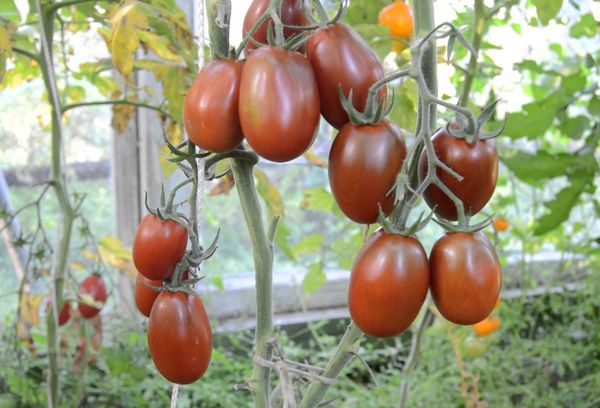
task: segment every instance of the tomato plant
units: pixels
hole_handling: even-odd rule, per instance
[[[399,334],[408,328],[416,317],[426,297],[429,281],[429,267],[426,252],[417,238],[387,233],[380,229],[367,242],[357,257],[351,273],[348,301],[350,313],[353,320],[362,331],[375,337],[387,337]]]
[[[474,325],[473,328],[476,333],[481,336],[486,336],[491,334],[498,330],[500,326],[501,322],[499,317],[495,316],[489,316]]]
[[[439,311],[445,318],[454,323],[466,325],[474,324],[481,321],[489,315],[495,306],[500,292],[501,282],[501,268],[494,248],[485,235],[481,232],[473,234],[461,232],[444,234],[433,246],[430,257],[431,279],[430,285],[432,297]]]
[[[498,175],[498,157],[496,148],[493,140],[479,140],[472,144],[465,140],[451,136],[445,129],[440,129],[431,139],[438,159],[464,178],[461,181],[438,166],[436,172],[439,178],[463,203],[465,212],[471,215],[475,215],[485,206],[492,196],[495,189]],[[431,185],[425,190],[424,197],[427,203],[435,212],[439,216],[448,220],[456,220],[458,216],[455,205],[450,198],[435,185]],[[419,178],[424,179],[427,173],[427,157],[424,152],[420,157]]]
[[[190,384],[201,378],[209,365],[212,351],[212,338],[210,325],[206,311],[200,298],[185,292],[162,292],[156,300],[150,314],[148,328],[148,343],[151,356],[154,363],[160,373],[171,382],[179,384]]]
[[[238,105],[239,99],[239,89],[243,65],[243,61],[225,60],[215,60],[206,64],[195,79],[186,96],[184,103],[184,125],[189,138],[194,144],[207,151],[219,153],[231,151],[243,141],[243,135],[239,121]]]
[[[308,6],[304,0],[282,0],[280,18],[283,23],[290,26],[305,26],[309,23],[304,12],[308,10]],[[258,20],[264,13],[269,5],[270,0],[254,0],[247,11],[243,23],[243,33],[245,37]],[[268,27],[274,23],[270,17],[258,27],[251,39],[259,43],[267,44],[268,35],[267,34]],[[301,32],[292,28],[284,28],[284,36],[286,39]],[[252,41],[249,41],[243,51],[247,57],[251,51],[257,47]]]
[[[470,358],[477,358],[483,356],[487,350],[489,346],[489,342],[485,339],[480,337],[473,336],[469,336],[464,340],[463,347],[466,356]]]
[[[397,127],[389,120],[385,119],[375,125],[358,125],[348,122],[340,131],[334,141],[330,152],[328,169],[331,189],[337,203],[346,216],[356,222],[361,223],[373,223],[377,220],[380,204],[384,214],[389,214],[394,206],[394,193],[388,194],[393,187],[406,155],[406,146]]]
[[[365,107],[369,88],[384,76],[384,72],[378,57],[354,29],[344,23],[336,23],[316,30],[307,42],[307,56],[314,70],[318,84],[322,115],[331,125],[339,129],[350,120],[348,115],[343,108],[339,99],[339,86],[343,89],[343,94],[347,96],[352,89],[352,102],[357,109],[362,111]],[[386,94],[386,87],[381,87],[377,96],[383,99]]]
[[[378,19],[379,23],[388,27],[393,38],[393,48],[395,52],[400,52],[405,49],[408,41],[413,35],[414,27],[414,22],[412,12],[409,5],[402,0],[397,0],[382,9],[379,14]]]
[[[83,300],[90,299],[97,303],[104,303],[108,297],[105,284],[103,280],[100,276],[94,274],[89,276],[80,283],[78,295],[80,299],[80,302],[78,307],[81,314],[84,318],[89,319],[94,317],[99,314],[102,306],[96,307],[82,303]]]
[[[162,220],[157,216],[153,214],[148,214],[142,220],[137,230],[134,241],[133,248],[133,261],[138,271],[147,278],[153,280],[162,280],[170,278],[178,261],[183,257],[186,248],[188,237],[187,229],[182,225],[172,220]]]
[[[319,122],[319,95],[316,80],[310,64],[303,55],[297,52],[271,46],[265,46],[253,52],[248,58],[242,73],[239,110],[242,128],[248,142],[258,155],[272,161],[283,162],[291,160],[299,156],[309,148],[316,136]]]
[[[153,304],[160,293],[147,285],[150,285],[158,287],[162,286],[162,280],[151,280],[139,273],[136,278],[134,290],[135,303],[140,312],[147,317],[149,317]]]

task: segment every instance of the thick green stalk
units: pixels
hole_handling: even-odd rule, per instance
[[[353,321],[348,327],[344,335],[340,341],[336,349],[334,354],[326,366],[324,370],[320,375],[327,378],[335,379],[353,356],[353,352],[357,352],[357,344],[362,339],[363,334]],[[303,396],[298,408],[312,408],[318,406],[326,394],[331,384],[324,383],[314,379]]]
[[[272,352],[269,341],[273,334],[272,311],[272,270],[273,258],[272,243],[268,237],[263,220],[260,204],[254,181],[253,169],[256,162],[243,158],[232,158],[230,162],[244,217],[249,233],[253,249],[253,255],[255,267],[256,303],[256,330],[255,334],[256,354],[266,360],[271,360]],[[231,0],[206,0],[212,58],[225,58],[229,53],[229,20],[231,13]],[[251,386],[256,407],[269,407],[270,387],[270,368],[261,365],[254,361],[254,373]]]
[[[435,26],[434,21],[434,7],[433,0],[415,0],[412,7],[415,20],[415,35],[417,39],[425,37]],[[428,46],[423,48],[422,69],[425,81],[431,94],[436,95],[438,90],[437,81],[437,53],[435,39],[433,38],[428,41]],[[435,103],[430,105],[429,123],[430,129],[433,130],[437,127],[436,108]],[[419,97],[420,102],[419,106],[422,107],[422,101]],[[419,67],[412,67],[418,70]],[[418,118],[416,123],[420,123]]]
[[[57,229],[53,263],[51,276],[53,281],[52,297],[53,301],[47,319],[48,355],[49,362],[48,373],[48,407],[54,407],[58,405],[58,346],[59,341],[58,330],[58,311],[62,304],[64,279],[71,239],[73,223],[75,216],[66,186],[63,171],[63,136],[61,122],[62,118],[52,58],[53,19],[54,13],[44,13],[39,0],[36,3],[40,24],[40,37],[41,41],[40,66],[52,109],[51,167],[51,182],[59,204],[61,218]]]
[[[463,86],[460,101],[460,106],[467,107],[473,82],[478,70],[478,57],[482,42],[486,21],[485,8],[483,0],[475,0],[475,18],[474,31],[472,43],[473,49],[475,52],[471,54],[467,69],[467,72],[463,80]]]
[[[271,360],[272,350],[268,343],[273,333],[272,314],[272,266],[273,260],[272,245],[267,236],[263,222],[260,204],[254,182],[253,169],[254,163],[241,159],[231,159],[231,165],[235,182],[237,188],[244,217],[249,233],[253,249],[253,255],[255,267],[256,297],[256,330],[255,334],[256,348],[256,354],[266,360]],[[262,366],[255,361],[252,388],[256,407],[268,407],[270,392],[270,369]]]

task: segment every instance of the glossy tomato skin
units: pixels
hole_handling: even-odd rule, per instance
[[[383,68],[377,56],[354,29],[343,23],[337,23],[316,30],[307,42],[307,56],[314,70],[318,82],[322,116],[334,127],[340,129],[349,119],[340,102],[338,87],[341,85],[347,97],[351,88],[353,96],[352,102],[356,109],[364,110],[369,89],[373,84],[384,76]],[[386,94],[386,86],[380,88],[379,95],[382,99]]]
[[[148,343],[152,359],[158,370],[165,378],[174,383],[181,384],[190,384],[201,378],[209,365],[212,351],[212,342],[211,329],[206,311],[200,298],[183,292],[162,292],[156,300],[150,314],[148,329]]]
[[[280,16],[283,23],[292,26],[305,26],[310,24],[304,12],[309,9],[305,0],[283,0],[281,3],[281,12]],[[270,0],[254,0],[251,4],[245,16],[243,24],[243,35],[246,36],[253,26],[264,13],[269,5]],[[252,38],[259,43],[266,44],[268,39],[267,32],[269,24],[273,24],[272,19],[268,18],[257,30],[254,34]],[[300,31],[289,28],[284,28],[284,36],[286,39],[300,32]],[[244,50],[244,54],[247,56],[257,47],[249,40]]]
[[[351,273],[349,292],[349,309],[353,320],[364,333],[378,337],[388,337],[398,335],[407,329],[415,319],[426,297],[429,283],[429,268],[426,252],[417,238],[391,234],[381,230],[369,239],[357,257]]]
[[[498,157],[496,148],[493,140],[479,140],[473,145],[469,144],[466,140],[453,137],[447,133],[445,129],[441,129],[432,138],[433,145],[438,158],[456,172],[464,178],[460,181],[439,167],[436,170],[439,178],[463,203],[465,211],[473,215],[477,213],[485,206],[492,196],[496,186],[498,174]],[[435,185],[430,185],[423,194],[428,205],[434,210],[437,215],[448,220],[456,220],[458,216],[455,206],[448,196]],[[424,180],[427,174],[427,158],[424,152],[420,157],[419,170],[419,180]]]
[[[317,133],[319,121],[319,97],[316,80],[312,68],[304,56],[296,52],[270,46],[259,48],[248,57],[242,74],[239,109],[242,128],[248,142],[258,155],[266,159],[277,162],[286,162],[299,156],[309,148]]]
[[[392,188],[406,156],[406,146],[397,127],[390,120],[384,119],[376,125],[356,125],[349,122],[340,131],[334,141],[330,152],[328,165],[330,186],[337,203],[347,217],[358,223],[373,223],[377,220],[380,203],[383,211],[388,215],[394,207],[394,194],[387,194]]]
[[[135,300],[137,308],[144,316],[149,317],[153,305],[160,292],[153,289],[146,285],[150,285],[158,287],[162,286],[162,280],[152,280],[148,279],[139,273],[136,278],[134,292]]]
[[[479,322],[486,318],[495,307],[501,288],[501,267],[494,248],[486,236],[481,232],[473,234],[461,232],[444,234],[434,245],[430,257],[431,280],[430,284],[432,297],[440,313],[448,320],[456,324],[471,325]]]
[[[133,246],[133,261],[138,271],[147,278],[153,280],[164,280],[170,278],[178,261],[183,257],[186,248],[188,236],[187,229],[177,222],[170,220],[161,220],[158,216],[151,214],[147,214],[142,220],[137,230]]]
[[[82,281],[79,287],[79,296],[86,294],[91,296],[94,300],[94,301],[104,303],[108,296],[105,284],[102,278],[97,275],[91,275]],[[79,311],[83,318],[89,319],[98,315],[101,309],[81,303],[78,304]]]
[[[233,150],[243,141],[243,135],[239,121],[238,105],[239,101],[239,89],[243,65],[243,61],[225,60],[215,60],[206,64],[196,78],[189,90],[184,102],[184,125],[191,142],[208,152],[223,153]]]

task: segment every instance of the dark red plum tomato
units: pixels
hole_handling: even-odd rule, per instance
[[[348,115],[344,110],[339,99],[339,85],[343,90],[347,98],[351,89],[353,94],[352,101],[354,107],[361,111],[364,110],[369,89],[375,82],[384,77],[384,72],[378,57],[354,29],[345,24],[337,23],[316,30],[307,42],[307,56],[314,70],[318,82],[322,116],[334,127],[339,129],[349,121]],[[386,97],[386,87],[382,86],[378,92],[379,101]]]
[[[136,305],[138,309],[144,316],[149,317],[153,305],[160,292],[147,285],[158,287],[162,286],[162,280],[151,280],[138,273],[135,283],[134,293]]]
[[[434,245],[430,256],[431,294],[437,308],[446,319],[456,324],[471,325],[479,322],[486,318],[495,307],[501,288],[501,267],[495,249],[483,232],[473,234],[462,232],[444,234]]]
[[[79,287],[79,297],[82,298],[82,295],[90,295],[94,301],[104,304],[106,301],[108,296],[105,284],[102,278],[97,275],[91,275],[82,281]],[[78,307],[80,313],[86,320],[94,317],[100,313],[101,308],[94,307],[80,302]]]
[[[309,9],[308,5],[305,0],[283,0],[281,3],[281,12],[280,16],[283,23],[290,26],[307,26],[309,22],[305,14]],[[251,4],[245,16],[243,24],[243,34],[245,38],[254,25],[264,13],[269,5],[270,0],[254,0]],[[267,44],[268,37],[267,32],[268,26],[273,24],[271,17],[266,19],[265,23],[261,24],[252,37],[257,42],[263,44]],[[284,38],[288,39],[290,37],[301,32],[301,31],[290,28],[284,28]],[[257,46],[251,41],[249,41],[244,49],[244,55],[248,56]],[[301,47],[300,52],[304,52]]]
[[[446,129],[441,129],[432,137],[432,141],[436,155],[439,159],[464,178],[460,181],[442,168],[437,167],[436,172],[441,181],[462,201],[465,212],[474,215],[484,208],[492,196],[496,186],[498,174],[498,157],[496,148],[493,140],[479,140],[473,145],[462,139],[456,138],[447,133]],[[449,197],[438,187],[432,184],[426,190],[424,194],[425,202],[442,218],[453,221],[458,219],[456,207]],[[424,180],[427,175],[428,160],[424,151],[420,158],[419,169],[419,180]]]
[[[340,131],[334,141],[330,152],[328,165],[330,186],[335,199],[340,208],[348,218],[358,223],[370,224],[377,221],[380,204],[384,214],[389,214],[394,206],[394,192],[389,193],[393,186],[407,153],[405,144],[397,127],[390,120],[384,119],[375,125],[358,125],[348,122]]]
[[[196,78],[188,92],[184,102],[184,125],[189,138],[194,144],[207,151],[217,153],[224,153],[235,149],[243,140],[243,135],[239,121],[238,107],[239,103],[239,89],[243,65],[243,61],[225,60],[215,60],[206,64]]]
[[[168,380],[177,384],[190,384],[201,378],[209,366],[212,350],[212,339],[210,323],[204,306],[200,298],[185,292],[162,292],[156,300],[150,314],[148,328],[148,344],[152,359],[159,372]]]
[[[369,239],[356,258],[351,274],[349,292],[349,308],[352,319],[364,333],[377,337],[388,337],[398,335],[407,329],[415,319],[425,300],[429,283],[429,267],[426,253],[422,245],[416,237],[389,234],[380,229]]]
[[[297,52],[271,46],[266,46],[258,49],[251,53],[246,62],[242,74],[239,109],[241,125],[247,141],[259,156],[275,162],[286,162],[298,157],[310,147],[318,131],[319,119],[319,97],[316,80],[312,69],[305,57]]]
[[[133,246],[133,261],[139,273],[151,280],[165,280],[170,278],[174,271],[175,266],[184,255],[187,244],[188,236],[187,229],[182,225],[172,220],[161,220],[158,216],[151,214],[147,214],[142,220],[137,230]]]

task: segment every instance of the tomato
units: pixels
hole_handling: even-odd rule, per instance
[[[89,297],[84,295],[89,295],[94,302],[104,303],[108,297],[105,284],[101,277],[97,275],[90,275],[80,283],[78,295],[80,299],[84,300]],[[99,314],[101,307],[99,308],[85,304],[80,302],[78,308],[83,318],[89,319],[94,317]]]
[[[456,138],[448,134],[445,129],[441,129],[433,136],[432,140],[436,155],[440,160],[464,178],[459,182],[455,177],[438,167],[436,171],[439,178],[463,203],[465,211],[473,215],[477,213],[485,206],[492,196],[495,189],[498,175],[498,157],[495,145],[492,140],[479,140],[473,145],[462,139]],[[435,185],[431,185],[425,190],[424,197],[427,203],[435,212],[439,216],[448,220],[456,220],[458,215],[454,202]],[[420,180],[424,180],[427,174],[427,165],[428,161],[424,151],[420,157],[419,174]]]
[[[492,221],[495,229],[500,232],[506,231],[509,227],[510,223],[509,222],[506,218],[500,217],[494,217]]]
[[[282,0],[280,18],[285,25],[296,26],[306,26],[309,22],[304,12],[310,10],[304,0]],[[243,24],[243,35],[245,37],[267,8],[269,4],[270,0],[254,0],[246,13]],[[267,44],[267,30],[269,26],[273,24],[272,18],[268,18],[257,30],[254,34],[252,38],[256,41],[263,44]],[[284,36],[286,39],[300,32],[300,31],[289,28],[284,28]],[[249,40],[244,50],[245,55],[248,56],[251,51],[257,47]]]
[[[396,335],[407,329],[415,319],[426,297],[429,280],[429,267],[426,253],[420,242],[414,237],[389,234],[380,229],[369,239],[356,258],[351,274],[349,290],[349,309],[353,320],[364,333],[378,337],[388,337]]]
[[[307,58],[296,52],[270,46],[255,50],[248,58],[242,74],[239,105],[241,126],[248,142],[258,155],[272,161],[283,162],[291,160],[299,156],[310,147],[317,133],[319,121],[319,97],[316,79]]]
[[[58,322],[59,326],[62,326],[68,322],[70,318],[70,303],[67,299],[66,301],[64,301],[62,306],[60,309],[58,317]],[[48,313],[52,303],[52,299],[48,298],[46,306],[46,309],[47,313]]]
[[[237,147],[243,140],[243,135],[239,121],[238,105],[239,99],[239,88],[243,65],[243,61],[223,60],[215,60],[206,64],[199,74],[190,88],[184,102],[184,125],[190,139],[194,144],[207,151],[218,153],[222,153],[230,151]]]
[[[352,100],[354,107],[361,111],[365,108],[369,87],[384,76],[383,68],[377,56],[355,30],[347,25],[341,23],[337,23],[316,30],[307,42],[307,56],[314,70],[318,84],[322,116],[335,128],[340,129],[349,119],[340,102],[338,89],[341,84],[346,97],[352,89],[353,96]],[[386,94],[386,86],[379,89],[378,95],[383,99]]]
[[[136,306],[140,312],[147,317],[149,316],[153,305],[160,292],[153,289],[146,285],[150,285],[160,287],[162,286],[162,280],[152,280],[148,279],[142,275],[138,273],[135,283],[135,291],[134,289]]]
[[[470,325],[481,321],[491,313],[497,301],[501,286],[501,267],[495,251],[492,245],[483,233],[472,234],[461,232],[444,234],[434,245],[430,257],[431,281],[431,291],[432,297],[440,313],[448,320],[456,324]]]
[[[498,330],[500,326],[501,322],[499,317],[495,316],[490,316],[475,324],[473,328],[476,333],[481,336],[486,336],[491,334]]]
[[[476,358],[480,357],[484,355],[488,348],[489,344],[486,340],[480,337],[468,336],[464,341],[463,347],[466,356],[472,358]]]
[[[390,34],[394,37],[393,44],[394,51],[399,52],[405,48],[408,40],[413,36],[414,26],[414,20],[410,6],[403,1],[397,0],[382,9],[379,14],[378,19],[379,23],[389,28]]]
[[[394,206],[394,193],[388,194],[392,188],[406,156],[406,146],[397,127],[390,120],[384,119],[376,125],[358,125],[348,122],[340,131],[334,141],[330,152],[328,165],[330,186],[337,203],[347,217],[358,223],[374,223],[377,219],[380,204],[384,213],[389,214]]]
[[[182,225],[172,220],[161,220],[158,216],[151,214],[147,214],[142,220],[137,230],[133,246],[133,261],[138,271],[147,278],[153,280],[162,280],[170,278],[178,261],[183,257],[186,248],[188,236],[187,229]]]
[[[70,309],[71,309],[69,301],[64,301],[59,313],[58,320],[59,326],[62,326],[68,322],[70,318]]]
[[[148,329],[148,343],[152,359],[158,370],[165,378],[174,383],[181,384],[190,384],[202,377],[210,362],[212,347],[211,329],[206,311],[200,298],[184,292],[162,292],[156,300],[150,314]]]

